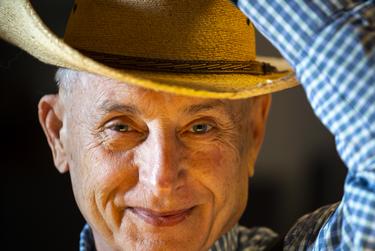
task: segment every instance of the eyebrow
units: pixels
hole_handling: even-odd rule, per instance
[[[135,114],[140,114],[140,112],[135,106],[131,105],[124,104],[118,103],[111,101],[105,100],[99,107],[99,109],[105,113],[117,112],[122,113],[127,113],[137,115]],[[190,115],[211,110],[216,110],[216,109],[225,107],[225,105],[224,101],[218,100],[212,100],[214,101],[210,101],[189,106],[183,109],[183,112]],[[225,110],[227,113],[226,109]]]
[[[195,104],[190,106],[184,109],[184,113],[190,114],[194,114],[200,112],[217,109],[218,107],[222,108],[226,105],[225,104],[223,101],[219,100],[212,100],[214,101],[203,102],[205,103]]]
[[[106,113],[115,112],[123,113],[138,114],[140,113],[138,109],[134,106],[130,105],[117,103],[110,101],[106,100],[108,101],[104,101],[99,107],[100,110]]]

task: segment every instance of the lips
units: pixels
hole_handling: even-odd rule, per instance
[[[161,227],[166,226],[173,226],[178,224],[185,220],[191,213],[193,209],[193,208],[184,209],[180,210],[164,212],[159,212],[148,209],[137,207],[131,207],[133,208],[128,208],[133,214],[147,223],[152,225],[155,226]]]

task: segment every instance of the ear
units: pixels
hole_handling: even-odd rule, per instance
[[[56,95],[49,95],[43,96],[39,102],[38,109],[39,121],[47,138],[48,143],[52,151],[54,163],[56,167],[60,173],[66,173],[69,169],[66,156],[63,144],[60,137],[60,131],[63,126],[62,118],[61,105],[59,102],[59,97],[56,93]]]
[[[251,178],[254,174],[254,166],[262,144],[264,139],[266,124],[271,104],[271,94],[260,96],[253,98],[253,101],[250,113],[250,121],[251,125],[250,125],[252,137],[252,146],[250,146],[250,150],[249,157],[250,155],[249,171],[249,175]]]

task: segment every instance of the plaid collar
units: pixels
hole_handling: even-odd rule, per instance
[[[221,250],[230,251],[234,251],[237,249],[238,245],[238,232],[239,228],[236,224],[230,231],[223,235],[220,239],[215,242],[213,246],[208,250],[211,251],[223,251]],[[92,231],[88,224],[85,224],[85,225],[81,232],[80,237],[80,244],[79,242],[80,247],[79,251],[96,251],[95,245],[94,244],[94,240],[93,236]]]

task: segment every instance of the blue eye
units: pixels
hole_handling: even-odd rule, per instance
[[[128,132],[132,130],[130,126],[126,124],[116,124],[112,126],[111,129],[118,132]]]
[[[190,131],[197,134],[202,134],[206,133],[212,129],[212,126],[211,126],[207,124],[195,124],[191,127]]]

